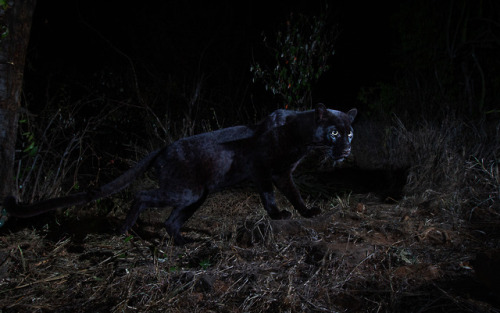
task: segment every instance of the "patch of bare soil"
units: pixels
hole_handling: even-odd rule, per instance
[[[180,247],[170,246],[162,224],[169,210],[151,210],[143,214],[131,237],[115,234],[125,216],[125,212],[113,212],[101,217],[96,210],[70,210],[34,220],[10,221],[0,232],[0,312],[316,312],[500,312],[499,274],[500,264],[498,216],[483,217],[489,213],[475,210],[471,220],[460,219],[432,205],[424,204],[408,208],[400,203],[385,204],[368,194],[353,195],[308,203],[322,208],[323,213],[312,219],[304,219],[295,214],[291,220],[273,221],[267,217],[256,194],[244,188],[217,194],[208,199],[206,205],[185,225],[185,235],[197,239],[195,243]],[[293,211],[284,199],[279,198],[279,205]]]

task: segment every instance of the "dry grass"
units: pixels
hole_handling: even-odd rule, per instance
[[[396,204],[382,204],[369,195],[352,195],[348,198],[325,199],[314,203],[323,209],[323,214],[313,219],[303,219],[297,216],[288,221],[272,221],[265,216],[256,194],[244,189],[217,194],[209,198],[206,204],[185,226],[186,235],[196,238],[198,242],[182,247],[171,247],[160,224],[168,212],[159,210],[145,211],[132,239],[115,235],[111,228],[118,226],[124,215],[120,211],[99,219],[95,214],[71,211],[47,218],[31,227],[16,225],[1,230],[0,245],[0,300],[2,312],[28,311],[87,312],[267,312],[498,312],[499,304],[490,290],[475,278],[470,263],[478,252],[498,246],[498,220],[489,220],[489,227],[464,221],[443,221],[435,212],[424,207],[406,207]],[[279,203],[283,208],[289,205],[280,196]]]
[[[354,148],[356,165],[363,168],[407,169],[408,175],[404,190],[407,205],[425,205],[429,203],[442,209],[449,210],[451,215],[471,215],[476,207],[488,207],[493,214],[500,214],[500,178],[499,174],[500,136],[500,125],[497,120],[491,119],[487,121],[465,121],[464,119],[449,116],[443,119],[431,121],[415,119],[406,122],[394,117],[392,122],[372,120],[362,121],[357,130],[357,136]]]

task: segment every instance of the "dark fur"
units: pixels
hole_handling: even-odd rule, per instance
[[[122,231],[127,232],[130,227],[134,225],[140,213],[148,207],[174,207],[165,224],[167,232],[173,239],[175,244],[184,244],[188,240],[180,235],[180,230],[185,221],[201,206],[208,194],[225,188],[245,180],[252,180],[257,187],[264,207],[272,219],[290,218],[291,214],[287,210],[280,211],[276,206],[273,188],[273,184],[285,195],[297,211],[304,217],[310,217],[320,213],[318,208],[307,208],[292,179],[292,173],[302,158],[313,148],[323,148],[337,162],[350,155],[352,134],[351,124],[358,111],[354,109],[346,113],[327,109],[319,103],[314,110],[302,112],[279,110],[272,113],[255,126],[236,126],[181,139],[166,147],[152,153],[142,160],[134,167],[113,181],[92,192],[83,192],[59,198],[51,199],[30,205],[18,205],[13,197],[7,197],[3,203],[9,215],[19,217],[30,217],[55,209],[84,204],[97,199],[109,196],[125,188],[134,180],[152,166],[156,168],[159,179],[159,189],[141,191],[136,195],[133,205],[126,218]]]

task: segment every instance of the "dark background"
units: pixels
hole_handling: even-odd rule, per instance
[[[328,28],[338,29],[334,55],[328,58],[329,68],[312,87],[312,103],[323,102],[331,109],[345,110],[357,107],[355,155],[359,167],[408,167],[415,162],[401,156],[387,157],[396,142],[400,148],[403,139],[393,139],[395,123],[408,131],[427,129],[436,134],[453,134],[450,145],[460,149],[469,145],[471,151],[460,155],[473,155],[476,142],[488,148],[495,139],[495,121],[499,120],[500,79],[500,2],[491,0],[351,1],[266,2],[260,1],[147,1],[143,2],[107,1],[96,4],[78,0],[39,0],[35,11],[24,78],[23,116],[18,141],[19,151],[33,155],[38,151],[60,151],[61,157],[92,160],[88,167],[89,178],[95,176],[96,159],[104,158],[108,163],[118,159],[136,160],[149,151],[179,138],[234,125],[255,123],[275,109],[286,107],[283,99],[265,90],[263,82],[253,83],[250,68],[256,62],[275,68],[274,54],[263,42],[263,34],[270,39],[287,24],[291,15],[319,16],[326,14]],[[92,152],[90,158],[70,154],[66,151],[76,151],[73,142],[80,142],[79,154]],[[480,139],[468,139],[460,133],[462,128],[475,130],[464,134],[482,134]],[[423,143],[431,141],[439,145],[439,139],[424,139]],[[462,138],[466,145],[452,138]]]
[[[107,97],[134,102],[138,96],[153,108],[161,105],[174,116],[180,113],[188,94],[201,80],[206,102],[217,112],[261,109],[263,114],[283,105],[259,84],[251,84],[250,67],[253,61],[273,63],[269,52],[262,43],[262,32],[269,36],[277,32],[292,14],[318,15],[327,11],[330,25],[337,26],[340,32],[335,48],[336,54],[329,59],[330,68],[313,87],[313,102],[326,102],[331,108],[347,109],[353,106],[374,111],[405,111],[418,101],[419,111],[456,108],[462,113],[481,114],[498,106],[500,81],[498,77],[500,46],[500,5],[494,1],[321,1],[294,2],[230,1],[211,2],[199,1],[156,1],[137,2],[109,1],[91,5],[83,0],[49,1],[39,0],[34,17],[25,80],[25,92],[31,109],[41,108],[62,86],[77,98],[92,92],[100,92]],[[249,122],[240,117],[227,123]],[[384,106],[374,107],[374,102],[385,102]],[[362,88],[364,92],[364,101],[359,101]],[[375,90],[367,94],[366,90],[375,86]]]
[[[174,95],[188,89],[201,77],[214,102],[219,98],[220,103],[242,103],[244,107],[256,106],[268,112],[281,106],[261,85],[251,83],[250,66],[253,60],[263,62],[268,55],[262,42],[261,33],[272,34],[286,21],[290,13],[314,15],[327,11],[332,25],[338,25],[340,32],[335,48],[335,55],[330,58],[330,69],[313,88],[313,102],[323,101],[333,108],[345,109],[365,105],[356,100],[359,89],[393,77],[393,50],[398,42],[398,33],[393,19],[402,2],[344,1],[331,1],[325,11],[325,1],[308,1],[303,4],[254,1],[138,1],[134,2],[108,1],[96,4],[76,0],[54,1],[39,0],[35,11],[26,72],[26,92],[32,96],[30,106],[33,110],[47,102],[47,96],[55,93],[64,85],[75,95],[102,90],[106,84],[111,85],[106,91],[112,98],[135,98],[132,81],[136,78],[142,93],[171,107],[179,106],[182,101]]]

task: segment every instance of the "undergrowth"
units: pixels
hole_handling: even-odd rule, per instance
[[[431,198],[438,198],[449,208],[454,208],[464,214],[469,213],[472,207],[483,206],[496,209],[498,213],[500,199],[498,173],[500,149],[498,134],[477,131],[478,124],[474,124],[451,117],[440,122],[440,124],[424,121],[412,126],[409,130],[399,119],[394,129],[400,141],[400,148],[410,167],[407,183],[405,189],[407,195],[417,196],[420,201],[427,201]],[[500,124],[495,125],[497,132]]]
[[[404,190],[405,199],[413,204],[430,203],[440,209],[451,211],[463,218],[470,215],[472,209],[481,207],[500,214],[499,202],[500,198],[499,187],[500,123],[494,119],[474,121],[451,115],[439,120],[425,119],[400,119],[394,115],[391,121],[386,118],[360,121],[356,129],[356,137],[354,143],[354,159],[357,166],[371,168],[406,169],[408,174]]]

